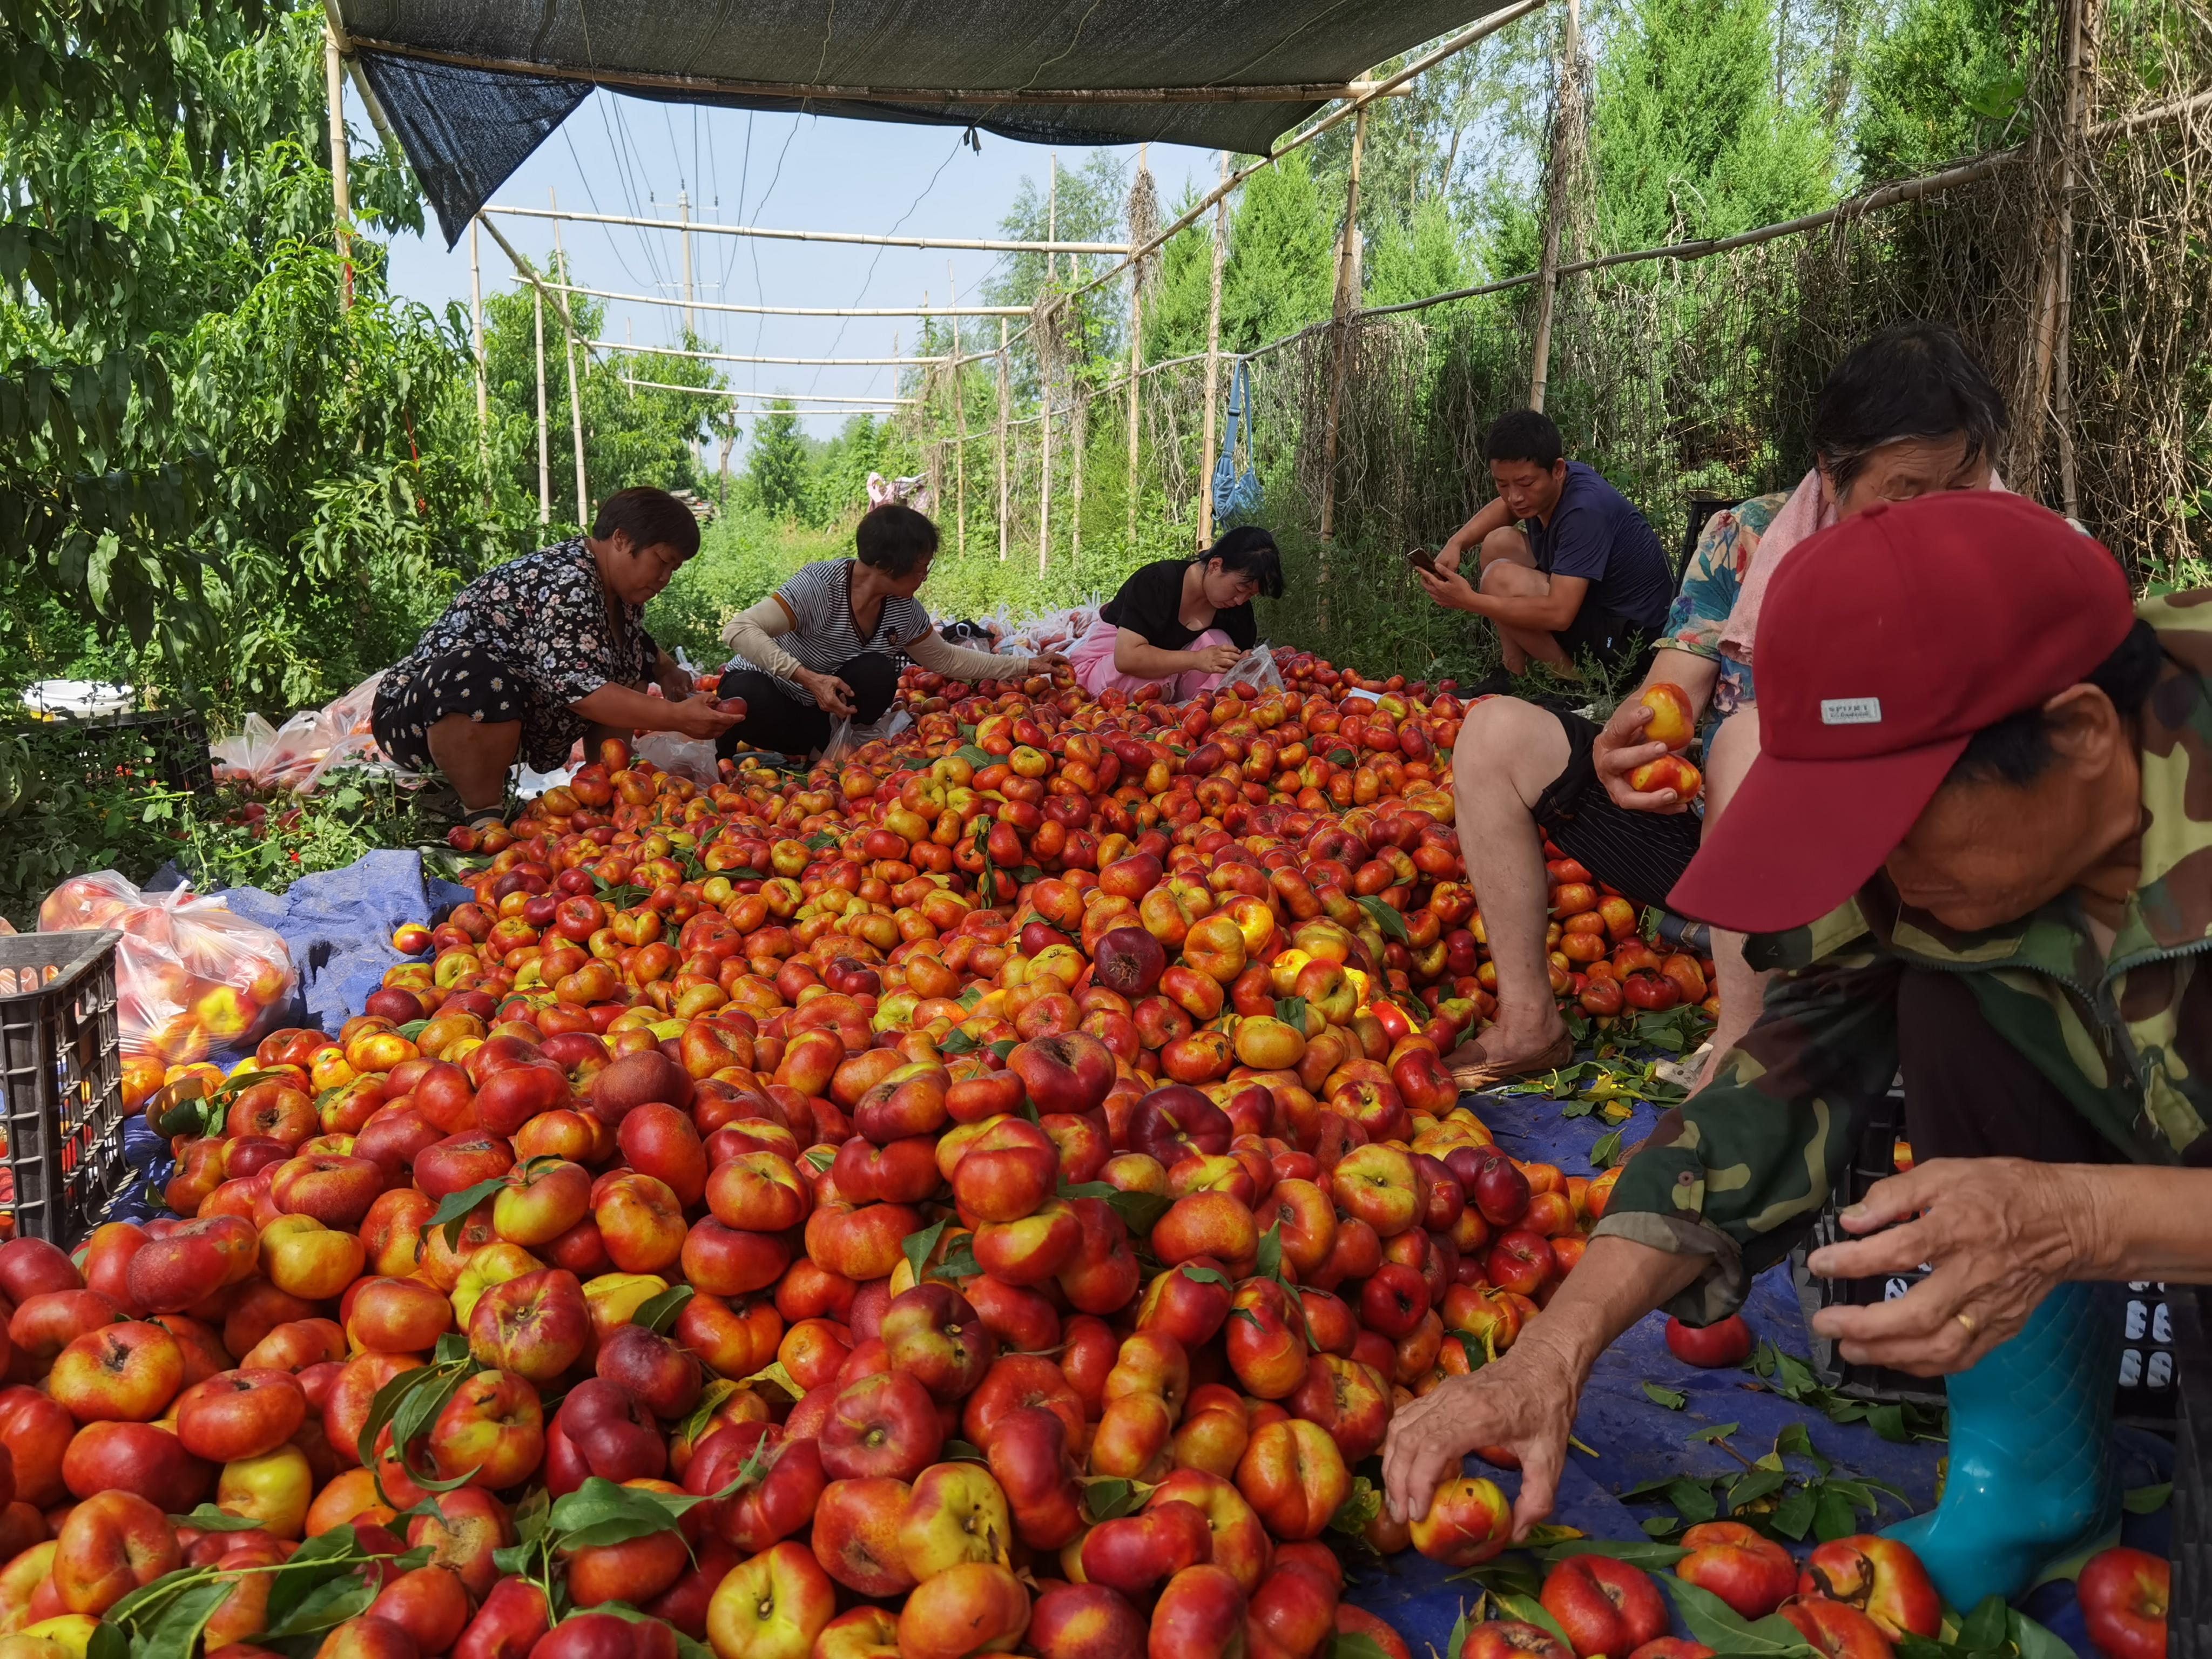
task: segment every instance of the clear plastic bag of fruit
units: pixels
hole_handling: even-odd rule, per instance
[[[40,932],[116,929],[124,934],[117,956],[118,1026],[124,1054],[151,1056],[170,1065],[190,1064],[216,1050],[249,1046],[270,1028],[292,999],[297,975],[289,949],[278,933],[233,914],[220,896],[203,897],[186,888],[149,895],[112,870],[71,877],[51,892],[40,907]]]
[[[1282,690],[1284,684],[1269,647],[1262,642],[1243,656],[1223,678],[1216,690],[1224,691],[1236,687],[1249,686],[1260,690]]]

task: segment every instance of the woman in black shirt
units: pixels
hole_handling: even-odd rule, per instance
[[[1133,693],[1148,684],[1165,683],[1171,700],[1186,701],[1212,687],[1257,641],[1257,625],[1250,605],[1259,594],[1278,599],[1283,592],[1279,553],[1270,534],[1255,526],[1232,530],[1206,552],[1190,560],[1168,559],[1147,564],[1131,574],[1100,613],[1100,621],[1070,654],[1079,686],[1094,696],[1110,688]]]

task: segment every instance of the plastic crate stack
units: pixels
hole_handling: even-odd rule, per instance
[[[0,1119],[5,1125],[4,1175],[10,1188],[0,1205],[9,1235],[46,1238],[66,1249],[74,1244],[131,1175],[123,1156],[124,1130],[115,960],[120,934],[111,931],[0,936]]]

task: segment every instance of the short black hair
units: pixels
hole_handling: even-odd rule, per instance
[[[1492,425],[1485,439],[1484,459],[1487,464],[1507,459],[1526,461],[1548,471],[1565,457],[1564,441],[1557,425],[1545,413],[1531,409],[1520,409],[1499,416]]]
[[[1832,371],[1816,397],[1809,434],[1817,459],[1838,493],[1846,489],[1876,450],[1888,443],[1911,440],[1943,441],[1964,435],[1968,460],[1993,459],[2008,423],[2005,403],[1987,370],[1954,329],[1940,322],[1912,321],[1886,329],[1860,343]]]
[[[1998,781],[2023,788],[2045,770],[2056,757],[2045,712],[2039,706],[2020,711],[1977,732],[1947,775],[1946,783]],[[2138,619],[2118,647],[2082,680],[2102,690],[2123,720],[2132,719],[2143,708],[2167,661],[2157,635],[2149,623]]]
[[[650,487],[633,487],[618,491],[599,505],[592,532],[597,539],[606,540],[618,532],[626,533],[635,552],[661,544],[672,547],[684,560],[696,553],[701,542],[698,522],[690,509],[667,491]]]
[[[1270,599],[1280,599],[1285,590],[1279,547],[1269,532],[1256,526],[1242,526],[1225,532],[1213,545],[1196,556],[1201,565],[1218,558],[1226,571],[1245,575],[1255,582],[1262,595]]]
[[[922,514],[902,504],[888,503],[873,507],[860,520],[856,532],[856,550],[860,562],[896,578],[907,576],[920,563],[933,556],[939,545],[939,533],[933,521]]]

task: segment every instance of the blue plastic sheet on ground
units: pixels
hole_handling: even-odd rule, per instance
[[[1579,1405],[1574,1433],[1595,1455],[1571,1449],[1552,1520],[1598,1539],[1642,1540],[1641,1521],[1674,1511],[1650,1499],[1625,1504],[1617,1494],[1651,1480],[1681,1474],[1701,1479],[1742,1473],[1744,1463],[1771,1452],[1784,1427],[1800,1424],[1837,1475],[1864,1477],[1897,1487],[1918,1513],[1935,1501],[1942,1443],[1890,1443],[1863,1423],[1840,1424],[1761,1387],[1748,1370],[1698,1370],[1676,1360],[1664,1345],[1665,1316],[1654,1313],[1632,1328],[1599,1359]],[[1449,1637],[1462,1609],[1473,1606],[1481,1587],[1410,1551],[1354,1570],[1346,1599],[1383,1619],[1404,1637],[1417,1659],[1430,1649],[1449,1659]],[[1570,1176],[1592,1173],[1588,1152],[1607,1127],[1594,1116],[1565,1118],[1561,1103],[1540,1096],[1487,1093],[1468,1100],[1504,1149],[1517,1158],[1554,1163]],[[1759,1275],[1743,1312],[1754,1334],[1800,1357],[1811,1347],[1804,1313],[1786,1267]],[[2154,1434],[2121,1429],[2114,1437],[2124,1487],[2135,1490],[2172,1480],[2172,1445]],[[2041,1586],[2024,1607],[2087,1659],[2093,1659],[2070,1582]],[[2123,1542],[2164,1556],[2171,1522],[2164,1509],[2148,1516],[2125,1517]],[[1654,1127],[1655,1109],[1639,1104],[1622,1131],[1623,1144],[1633,1146]],[[1469,1457],[1466,1471],[1493,1479],[1510,1496],[1518,1491],[1518,1476]],[[1739,1425],[1725,1440],[1735,1453],[1690,1438],[1700,1431],[1730,1423]],[[1859,1516],[1863,1530],[1878,1530],[1909,1511],[1886,1496],[1878,1522]],[[1682,1408],[1671,1410],[1645,1395],[1646,1382],[1687,1397]],[[1814,1473],[1803,1458],[1788,1456],[1784,1466],[1796,1477]]]

